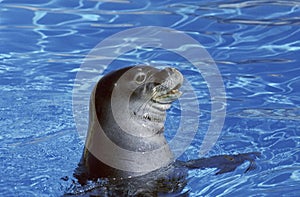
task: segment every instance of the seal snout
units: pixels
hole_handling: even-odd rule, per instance
[[[177,69],[173,68],[165,68],[165,69],[159,72],[157,76],[162,77],[164,78],[161,83],[153,88],[153,100],[157,103],[165,104],[169,104],[179,98],[182,94],[183,93],[179,91],[179,89],[183,83],[183,76]]]

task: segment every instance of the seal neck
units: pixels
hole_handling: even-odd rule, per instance
[[[90,107],[89,128],[85,146],[89,154],[91,154],[100,162],[111,168],[113,172],[119,173],[122,172],[123,176],[137,176],[142,175],[166,166],[173,162],[173,155],[162,132],[149,138],[136,138],[133,136],[129,136],[125,133],[123,135],[119,132],[123,132],[118,126],[109,124],[105,125],[101,125],[99,119],[103,118],[106,121],[113,123],[113,121],[106,119],[109,117],[98,117],[95,108],[95,97],[96,87],[92,93],[90,101]],[[91,164],[87,164],[87,166],[91,166]],[[90,162],[87,159],[86,162]]]

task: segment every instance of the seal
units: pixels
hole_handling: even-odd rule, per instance
[[[148,66],[136,66],[121,69],[104,76],[98,83],[93,90],[90,100],[90,115],[89,128],[82,160],[82,165],[86,166],[88,178],[109,177],[123,177],[123,178],[141,175],[170,164],[174,159],[171,151],[164,136],[164,124],[166,117],[166,110],[170,108],[172,102],[181,96],[179,89],[183,82],[183,77],[181,73],[173,68],[166,68],[161,70]]]
[[[166,68],[161,70],[150,66],[139,65],[120,69],[107,74],[98,81],[91,94],[89,112],[89,127],[82,157],[74,174],[78,181],[82,186],[86,185],[89,180],[96,182],[100,180],[108,180],[103,184],[94,191],[93,195],[110,196],[106,191],[111,191],[111,196],[135,196],[139,194],[148,194],[151,196],[156,196],[161,193],[180,192],[186,184],[187,169],[219,168],[218,174],[233,171],[238,166],[246,161],[250,161],[250,165],[246,171],[255,169],[254,160],[260,154],[255,152],[235,155],[223,155],[187,161],[176,161],[164,136],[164,125],[166,118],[166,110],[170,108],[172,102],[178,99],[181,95],[180,89],[184,79],[182,74],[177,70],[173,68]],[[106,194],[101,194],[100,188],[106,188],[104,192]],[[73,191],[76,195],[79,192]],[[78,189],[81,191],[85,189]]]

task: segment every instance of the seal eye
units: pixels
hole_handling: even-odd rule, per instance
[[[137,74],[136,73],[134,80],[139,84],[141,84],[145,82],[146,78],[146,74],[142,72],[141,72]]]

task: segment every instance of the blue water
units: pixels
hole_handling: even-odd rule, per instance
[[[63,194],[70,183],[73,171],[79,161],[84,143],[76,129],[72,108],[72,90],[78,69],[91,49],[104,39],[118,32],[131,28],[151,25],[172,28],[183,32],[192,37],[202,44],[215,61],[223,78],[227,101],[227,112],[224,126],[217,142],[207,156],[255,151],[261,152],[262,156],[257,162],[257,169],[248,173],[243,173],[247,165],[243,165],[233,172],[215,176],[215,169],[190,171],[188,186],[184,190],[190,190],[190,196],[300,196],[300,190],[300,51],[300,2],[296,0],[276,1],[267,0],[255,1],[227,1],[223,0],[203,1],[170,1],[106,0],[41,1],[0,0],[0,154],[0,196],[59,196]],[[201,113],[199,129],[193,142],[182,156],[182,159],[197,158],[199,149],[209,121],[210,100],[205,80],[194,78],[194,70],[190,69],[182,58],[163,50],[141,51],[137,50],[123,56],[113,66],[106,68],[105,72],[121,67],[143,62],[158,62],[177,67],[197,87]],[[166,128],[172,130],[176,125],[180,111],[176,106],[171,109]],[[62,177],[69,177],[69,181],[63,181]]]

